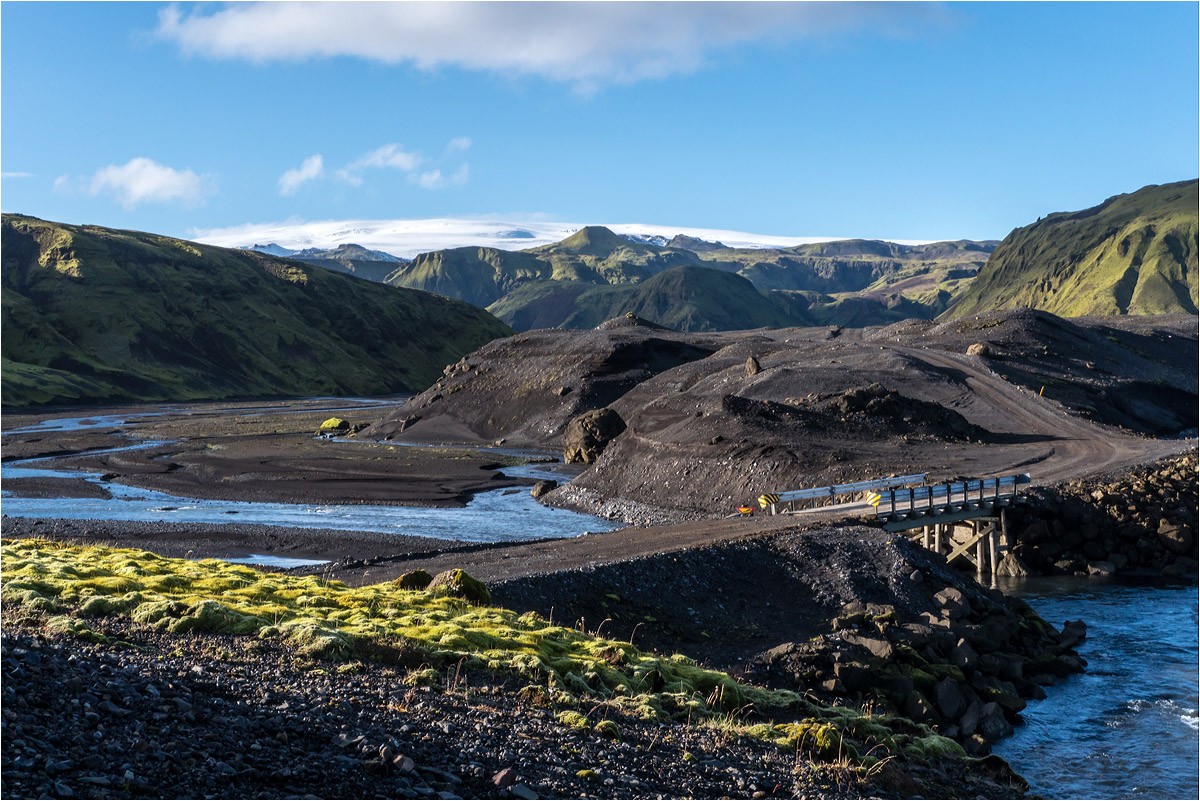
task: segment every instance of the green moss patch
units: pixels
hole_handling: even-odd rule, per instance
[[[208,632],[282,640],[310,658],[349,661],[379,659],[410,668],[404,684],[440,686],[445,682],[440,667],[455,665],[457,671],[485,671],[523,677],[529,685],[518,693],[532,703],[557,709],[557,720],[569,727],[619,738],[619,725],[606,719],[608,710],[644,720],[685,719],[725,726],[732,734],[768,740],[788,749],[800,748],[822,758],[855,760],[875,747],[898,744],[893,732],[928,738],[929,730],[905,720],[815,705],[795,693],[742,685],[727,674],[702,667],[683,655],[660,656],[630,645],[550,623],[538,615],[487,606],[486,587],[459,569],[438,575],[426,589],[409,589],[397,581],[357,588],[315,577],[268,573],[222,561],[169,559],[138,550],[78,546],[22,539],[0,546],[4,602],[41,612],[72,611],[49,619],[48,627],[70,635],[103,642],[89,622],[115,614],[175,633]],[[733,718],[773,710],[798,723],[732,724]],[[601,719],[594,725],[579,709]]]

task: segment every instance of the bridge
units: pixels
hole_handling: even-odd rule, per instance
[[[839,511],[871,517],[889,531],[902,532],[925,547],[946,556],[948,563],[962,557],[974,565],[977,573],[996,575],[999,556],[1010,548],[1004,511],[1016,503],[1021,487],[1030,483],[1029,474],[965,480],[931,485],[926,484],[927,474],[914,474],[817,488],[775,493],[765,493],[757,499],[763,510],[773,515]]]

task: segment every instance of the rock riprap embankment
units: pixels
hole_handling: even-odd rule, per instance
[[[497,584],[494,593],[505,603],[601,627],[612,636],[660,648],[677,647],[761,684],[813,694],[826,704],[851,708],[871,707],[927,724],[976,755],[988,752],[990,743],[1010,732],[1027,700],[1044,698],[1042,687],[1085,667],[1073,649],[1087,629],[1074,623],[1060,633],[1036,615],[1024,602],[987,589],[948,566],[944,558],[899,536],[864,527],[812,528]]]
[[[1090,575],[1148,571],[1168,576],[1196,578],[1198,563],[1197,515],[1200,504],[1198,491],[1197,454],[1186,455],[1139,468],[1113,479],[1076,482],[1049,489],[1036,489],[1028,493],[1029,502],[1010,511],[1009,529],[1016,542],[1012,553],[1019,561],[1015,567],[1032,573]]]

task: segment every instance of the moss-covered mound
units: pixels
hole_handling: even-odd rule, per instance
[[[48,626],[62,633],[103,642],[87,619],[117,614],[179,634],[201,631],[279,639],[294,644],[300,653],[313,658],[384,657],[396,651],[421,654],[426,661],[410,674],[411,683],[437,683],[439,664],[470,664],[529,683],[519,693],[527,700],[569,710],[603,708],[644,720],[684,719],[724,729],[732,736],[770,740],[783,748],[870,766],[889,753],[923,759],[957,751],[955,744],[904,718],[812,704],[796,693],[748,686],[721,672],[703,668],[683,655],[663,656],[551,622],[535,615],[475,604],[435,591],[405,589],[392,582],[356,588],[318,578],[267,573],[217,560],[193,561],[163,558],[143,551],[20,540],[2,545],[3,601],[49,617]],[[604,729],[605,736],[621,736],[616,725]],[[578,723],[579,718],[563,715],[564,724]]]

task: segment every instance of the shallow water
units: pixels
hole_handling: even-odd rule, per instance
[[[1045,701],[1031,703],[1022,714],[1026,724],[993,748],[1030,782],[1033,793],[1050,798],[1198,798],[1200,747],[1198,640],[1199,620],[1197,587],[1131,581],[1066,578],[1062,579],[1032,579],[1000,586],[1005,592],[1023,597],[1043,618],[1060,628],[1066,620],[1084,619],[1089,636],[1077,650],[1088,662],[1087,671],[1048,687]]]
[[[28,477],[60,477],[81,479],[100,484],[112,494],[113,498],[22,498],[5,491],[0,509],[7,516],[70,519],[122,520],[144,522],[251,524],[388,533],[480,543],[523,541],[546,538],[568,538],[615,528],[617,524],[592,516],[538,504],[524,487],[505,488],[477,494],[464,508],[441,508],[347,504],[293,504],[192,499],[100,480],[100,473],[55,468],[58,458],[13,461],[0,466],[0,480]],[[136,424],[136,417],[158,414],[153,412],[143,415],[67,418],[45,421],[38,430],[71,430],[92,425],[125,426]],[[503,468],[502,472],[511,476],[566,481],[579,472],[559,463],[539,463]],[[95,454],[154,447],[163,443],[154,440],[90,453]],[[342,404],[363,399],[339,399]]]
[[[202,410],[166,405],[155,411],[73,417],[50,418],[28,426],[3,430],[0,435],[18,434],[38,432],[59,432],[120,427],[127,428],[145,420],[171,414],[185,416],[206,412]],[[300,399],[307,402],[326,401],[325,405],[307,406],[296,409],[281,409],[277,404],[222,408],[221,413],[242,417],[266,413],[287,414],[351,411],[378,406],[401,405],[408,396],[392,396],[380,398],[347,398],[319,397]]]
[[[319,560],[277,556],[257,554],[250,554],[246,557],[226,558],[222,561],[239,564],[270,566],[284,569],[329,564],[328,560]]]
[[[499,489],[476,495],[464,508],[429,508],[425,507],[341,504],[292,504],[193,499],[114,483],[102,482],[113,498],[18,498],[5,493],[1,510],[7,516],[72,519],[122,520],[148,522],[251,524],[388,533],[480,543],[521,541],[544,538],[567,538],[614,528],[616,524],[595,517],[541,505],[523,487]],[[99,475],[65,470],[33,469],[7,465],[0,469],[0,477],[7,479],[26,476],[87,478],[98,482]],[[506,468],[507,473],[543,477],[552,474],[545,466],[535,465],[524,468]]]

